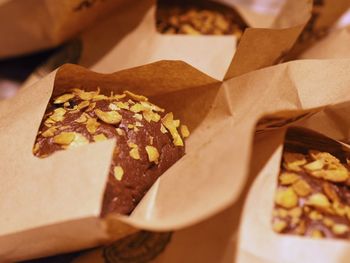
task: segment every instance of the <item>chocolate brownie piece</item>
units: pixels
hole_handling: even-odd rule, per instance
[[[142,198],[161,174],[184,155],[184,138],[190,135],[186,125],[180,125],[180,120],[174,120],[173,113],[166,113],[165,110],[149,102],[146,97],[134,94],[128,91],[118,95],[112,94],[108,96],[100,93],[99,89],[89,92],[78,89],[74,89],[69,93],[64,94],[52,99],[49,103],[37,136],[33,151],[35,156],[43,158],[48,156],[59,150],[69,149],[90,143],[114,138],[116,142],[103,201],[101,216],[114,212],[122,214],[130,214]]]

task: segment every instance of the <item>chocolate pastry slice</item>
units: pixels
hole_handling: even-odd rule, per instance
[[[103,201],[102,217],[111,212],[123,214],[130,214],[158,177],[185,154],[184,138],[190,135],[186,125],[181,125],[179,120],[175,120],[173,114],[149,102],[146,97],[127,91],[121,94],[101,95],[99,89],[89,92],[79,89],[73,89],[69,92],[52,99],[49,103],[37,136],[33,151],[35,156],[43,158],[48,156],[59,150],[63,150],[109,139],[115,139],[116,143],[114,151]]]

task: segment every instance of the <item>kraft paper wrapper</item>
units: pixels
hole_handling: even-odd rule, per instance
[[[80,0],[6,0],[0,0],[0,34],[1,38],[0,49],[0,58],[7,58],[54,47],[75,35],[98,19],[109,13],[118,7],[123,0],[98,0],[94,1]]]
[[[297,15],[287,11],[285,17],[287,22],[278,28],[271,25],[275,17],[269,17],[268,22],[262,20],[261,16],[253,12],[231,4],[233,8],[239,11],[242,17],[250,28],[244,33],[236,50],[237,38],[231,35],[221,36],[166,35],[158,33],[155,26],[155,15],[156,9],[155,0],[144,0],[125,3],[119,6],[116,13],[95,25],[81,36],[80,42],[68,52],[72,60],[58,56],[57,61],[51,61],[30,78],[27,83],[33,83],[65,62],[75,63],[101,73],[109,73],[161,60],[182,60],[212,77],[220,80],[228,79],[253,70],[279,63],[281,59],[292,47],[310,16],[311,5],[308,0],[302,0],[302,6],[309,11],[301,14],[298,9],[299,21],[295,21],[292,17]],[[117,28],[116,25],[124,25]]]
[[[0,134],[2,178],[2,185],[0,210],[3,215],[0,220],[0,261],[4,262],[36,257],[65,252],[101,245],[111,239],[116,239],[134,230],[127,226],[158,231],[166,231],[180,229],[203,220],[226,208],[237,198],[245,178],[247,166],[241,158],[248,157],[249,149],[245,145],[249,144],[249,135],[239,141],[235,139],[246,135],[246,125],[236,130],[230,101],[225,88],[221,88],[222,83],[207,76],[182,62],[170,62],[164,61],[108,75],[104,75],[88,71],[78,66],[68,65],[62,67],[35,84],[21,89],[13,99],[1,102],[0,107]],[[78,86],[87,89],[94,89],[98,86],[104,91],[115,91],[130,90],[147,96],[155,103],[174,113],[176,117],[188,125],[192,133],[186,144],[186,155],[166,172],[155,184],[135,210],[131,216],[110,215],[106,220],[99,220],[102,198],[114,144],[113,140],[89,145],[70,151],[62,151],[44,159],[38,159],[31,153],[38,128],[50,96]],[[239,159],[231,161],[232,148],[240,149]],[[235,178],[230,172],[235,170]]]
[[[347,11],[350,6],[350,2],[347,0],[339,0],[335,2],[331,0],[314,0],[313,9],[311,18],[308,23],[305,27],[302,33],[297,42],[286,58],[285,56],[285,61],[295,59],[297,58],[304,52],[315,45],[318,45],[318,41],[319,41],[326,37],[332,27],[343,14]],[[285,9],[292,9],[291,5],[296,5],[292,2],[296,2],[298,1],[289,0],[285,6]],[[312,57],[305,57],[308,58],[314,58]],[[335,57],[328,57],[331,58],[337,58]]]
[[[350,58],[350,44],[349,46],[350,38],[350,26],[337,30],[333,32],[323,39],[316,43],[311,47],[304,52],[298,57],[301,59],[335,59]]]
[[[257,120],[264,114],[284,110],[280,114],[268,116],[258,123],[259,137],[265,134],[264,130],[277,130],[281,126],[303,121],[317,114],[327,105],[350,100],[348,89],[350,82],[350,77],[346,69],[350,66],[350,60],[331,60],[315,61],[311,60],[290,62],[249,73],[222,83],[211,78],[180,62],[161,62],[109,75],[102,75],[95,73],[89,73],[76,66],[66,66],[58,72],[62,75],[56,78],[56,88],[83,82],[87,88],[99,85],[104,89],[116,88],[128,89],[150,96],[152,101],[172,111],[185,123],[189,125],[192,134],[187,143],[187,154],[164,174],[148,193],[130,217],[111,216],[110,222],[123,222],[135,227],[156,231],[166,231],[186,228],[214,215],[226,208],[232,207],[227,218],[222,222],[228,222],[226,227],[231,230],[224,235],[230,246],[235,244],[236,229],[245,195],[257,173],[257,168],[249,170],[249,161]],[[270,147],[263,147],[263,153],[256,163],[261,169],[265,157],[274,146],[267,140],[261,140]],[[227,249],[227,259],[233,258],[235,251],[234,246]],[[94,196],[101,198],[102,189],[93,188],[99,193]],[[217,247],[214,253],[225,253]],[[43,88],[41,81],[32,87],[39,85]],[[213,256],[208,251],[208,258],[213,258]],[[68,151],[60,153],[66,157]],[[275,124],[283,118],[283,123]],[[48,100],[49,94],[44,99]]]

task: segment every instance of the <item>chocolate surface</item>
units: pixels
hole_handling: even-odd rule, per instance
[[[114,138],[116,142],[103,201],[101,216],[114,212],[125,214],[131,213],[135,207],[159,176],[173,164],[184,155],[184,145],[183,138],[188,136],[187,126],[181,125],[179,120],[174,120],[172,113],[167,113],[162,109],[149,102],[147,98],[129,92],[119,95],[106,96],[95,92],[87,92],[76,89],[70,93],[64,94],[51,100],[48,106],[38,133],[33,152],[37,157],[46,157],[57,151],[81,146],[89,143]]]

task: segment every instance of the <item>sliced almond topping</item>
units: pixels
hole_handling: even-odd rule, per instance
[[[340,200],[338,195],[336,191],[333,187],[332,184],[328,183],[329,182],[324,182],[322,186],[323,188],[323,190],[326,195],[331,201],[335,202],[339,202]]]
[[[116,106],[120,108],[120,109],[124,109],[129,110],[129,104],[126,102],[117,102],[114,104],[118,105]]]
[[[155,162],[157,165],[159,157],[159,153],[157,149],[157,148],[148,145],[148,146],[145,147],[146,151],[148,155],[149,162]]]
[[[275,232],[280,233],[287,227],[287,223],[286,222],[282,220],[276,219],[275,221],[274,219],[273,225],[273,229]]]
[[[301,217],[302,213],[302,208],[300,207],[296,207],[292,209],[291,209],[288,214],[292,217],[295,218],[293,217],[297,218]]]
[[[150,136],[149,139],[150,144],[153,145],[154,139],[154,137],[152,136]]]
[[[310,219],[317,221],[317,220],[321,220],[323,219],[323,215],[317,211],[315,210],[313,211],[311,211],[308,216],[309,216]]]
[[[164,125],[162,124],[161,123],[160,131],[164,134],[168,132]]]
[[[143,120],[143,116],[140,114],[136,113],[136,115],[135,113],[133,117],[139,121],[142,121]]]
[[[104,141],[108,139],[103,133],[95,135],[94,134],[93,138],[95,142],[97,142]]]
[[[40,145],[39,147],[39,143],[37,143],[34,145],[33,152],[35,154],[39,151]]]
[[[332,227],[334,225],[334,221],[332,219],[328,218],[324,218],[322,222],[323,222],[324,225],[328,227]]]
[[[86,137],[79,133],[75,133],[74,132],[75,136],[73,140],[69,145],[68,147],[69,149],[74,148],[81,147],[79,146],[85,145],[89,143],[88,139]]]
[[[122,117],[117,111],[113,111],[105,112],[98,109],[96,109],[95,112],[98,118],[105,122],[105,123],[112,124],[118,124],[122,119]]]
[[[89,106],[90,105],[89,101],[83,101],[77,105],[77,109],[80,110],[85,108]]]
[[[90,103],[89,107],[85,110],[87,111],[91,111],[95,108],[96,104],[94,101],[93,103]]]
[[[73,132],[63,132],[55,136],[54,137],[53,139],[54,143],[62,145],[68,145],[73,141],[75,137],[75,133]]]
[[[108,97],[102,94],[98,94],[100,95],[94,95],[93,98],[94,101],[105,100],[109,99],[108,98]]]
[[[150,110],[151,110],[159,112],[164,112],[165,110],[161,108],[156,105],[153,104],[149,102],[141,101],[140,103],[146,108]]]
[[[99,92],[100,91],[94,92],[87,92],[80,89],[73,89],[73,91],[80,99],[85,100],[90,100],[94,97],[93,96],[98,94]]]
[[[90,118],[90,116],[85,113],[82,113],[80,117],[74,121],[78,123],[83,123],[87,122],[88,118]]]
[[[124,129],[123,131],[121,128],[116,128],[117,134],[121,136],[125,135]]]
[[[115,104],[114,103],[110,103],[108,107],[110,107],[108,108],[114,111],[119,110],[121,109]]]
[[[349,179],[349,174],[348,170],[344,167],[339,167],[338,169],[334,170],[325,170],[323,174],[323,178],[326,180],[333,182],[343,182]]]
[[[45,131],[41,134],[43,137],[50,137],[54,136],[54,135],[57,130],[57,128],[53,126],[51,127]]]
[[[162,119],[162,123],[170,133],[171,134],[173,138],[173,142],[175,146],[182,146],[184,145],[182,139],[177,130],[177,127],[175,122],[174,124],[173,113],[167,113]]]
[[[286,169],[290,171],[301,171],[301,165],[303,165],[306,163],[306,159],[304,155],[302,154],[297,153],[285,152],[283,155],[284,163],[285,164],[283,164]]]
[[[144,96],[135,94],[129,91],[124,91],[124,94],[128,95],[130,97],[135,100],[140,101],[148,101],[148,98]]]
[[[183,138],[185,138],[189,137],[190,133],[188,127],[185,125],[181,125],[180,127],[180,131]]]
[[[138,152],[138,147],[134,147],[136,148],[132,148],[129,152],[130,156],[134,159],[138,160],[140,159],[139,150]]]
[[[302,220],[298,223],[300,224],[295,228],[295,233],[299,235],[304,235],[306,231],[306,224],[304,220]]]
[[[118,100],[126,97],[126,94],[118,94],[114,95],[111,95],[112,98]]]
[[[152,111],[144,111],[143,114],[144,119],[148,122],[155,121],[153,122],[158,122],[161,118],[159,114]]]
[[[97,129],[100,125],[95,118],[90,118],[87,120],[86,127],[89,133],[94,134],[97,130]]]
[[[297,206],[298,202],[298,197],[297,195],[291,187],[284,189],[278,189],[277,194],[276,192],[275,200],[276,204],[288,209]]]
[[[311,190],[311,186],[305,181],[306,180],[300,179],[294,183],[293,182],[293,186],[292,184],[293,189],[299,196],[304,197],[310,194],[312,189]]]
[[[332,227],[332,232],[337,235],[342,235],[348,232],[349,231],[349,227],[347,225],[343,224],[334,224]]]
[[[115,166],[114,169],[114,176],[116,180],[121,181],[123,176],[124,172],[123,168],[120,166]]]
[[[66,112],[66,110],[62,108],[58,108],[56,109],[55,109],[53,113],[50,117],[50,119],[54,121],[55,122],[63,121],[64,120],[64,116]]]
[[[336,214],[343,217],[344,216],[345,216],[347,211],[346,206],[339,202],[336,202],[332,203],[332,206]]]
[[[295,173],[287,172],[283,172],[279,177],[280,184],[283,185],[288,185],[292,184],[298,180],[299,179],[299,175]]]
[[[66,102],[75,97],[75,95],[73,94],[65,94],[60,96],[54,100],[54,104],[61,104]]]
[[[316,160],[303,166],[307,171],[312,171],[321,170],[323,168],[324,164],[322,160]]]
[[[146,108],[142,105],[143,104],[137,103],[132,106],[130,108],[131,111],[137,113],[148,109]]]
[[[331,205],[328,199],[324,194],[320,193],[315,193],[310,196],[307,202],[307,206],[308,205],[321,208],[327,208]]]
[[[314,239],[322,239],[324,237],[323,233],[319,230],[313,230],[311,233],[311,237]]]

